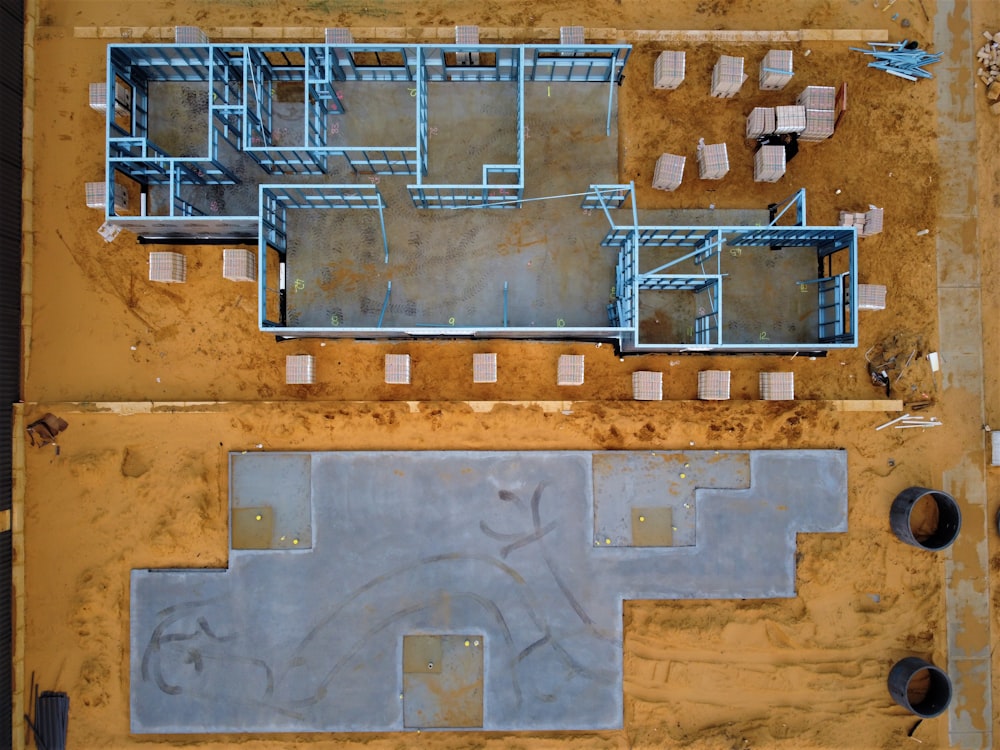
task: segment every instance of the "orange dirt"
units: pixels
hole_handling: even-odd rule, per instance
[[[147,249],[124,235],[107,245],[98,237],[99,213],[84,206],[82,184],[103,174],[101,118],[87,107],[87,83],[103,79],[106,39],[79,38],[73,27],[197,24],[205,28],[249,26],[447,27],[461,22],[508,28],[717,29],[888,28],[894,40],[902,30],[868,0],[832,2],[565,0],[561,3],[385,0],[321,0],[312,3],[184,0],[144,3],[41,0],[34,43],[33,197],[26,274],[24,423],[51,411],[70,422],[60,450],[26,448],[24,487],[24,675],[72,697],[70,741],[74,747],[178,746],[280,748],[295,742],[315,747],[544,748],[900,747],[917,719],[891,703],[885,685],[889,667],[906,654],[946,659],[943,559],[900,544],[889,531],[888,508],[896,492],[914,483],[933,487],[960,456],[982,452],[982,440],[955,439],[947,413],[978,414],[981,406],[965,392],[944,393],[921,358],[894,398],[937,400],[927,412],[947,422],[937,430],[872,430],[892,414],[836,411],[831,400],[883,398],[868,380],[864,352],[897,336],[938,349],[934,215],[939,191],[936,94],[933,82],[913,84],[868,69],[846,41],[772,46],[795,49],[796,77],[786,92],[760,94],[751,79],[734,101],[708,98],[709,69],[719,53],[745,55],[751,75],[769,45],[716,43],[686,47],[689,75],[680,90],[654,93],[650,85],[654,55],[668,45],[637,42],[620,93],[621,179],[636,181],[641,207],[761,207],[806,186],[811,224],[835,224],[838,210],[885,206],[885,233],[860,241],[860,282],[888,284],[888,309],[861,315],[859,348],[822,358],[616,356],[611,345],[498,342],[373,343],[346,341],[279,342],[257,331],[254,286],[223,281],[218,247],[186,247],[189,281],[177,287],[147,282]],[[625,717],[622,731],[533,735],[480,734],[133,737],[129,732],[129,572],[132,568],[225,566],[228,557],[226,452],[237,450],[492,449],[671,449],[693,444],[701,448],[846,448],[850,465],[849,532],[799,537],[797,598],[765,601],[630,602],[625,607]],[[807,84],[835,85],[847,80],[851,107],[832,141],[804,145],[779,185],[754,184],[743,119],[751,106],[785,102]],[[975,101],[981,146],[979,228],[983,275],[986,410],[998,408],[998,362],[995,248],[1000,200],[1000,137],[980,87]],[[686,182],[673,194],[649,189],[655,158],[662,152],[693,154],[697,138],[728,141],[732,172],[724,181],[697,181],[690,157]],[[795,371],[796,403],[757,401],[757,373],[764,368]],[[693,402],[698,369],[731,369],[733,402]],[[665,371],[663,404],[631,402],[630,373],[641,368]],[[555,360],[562,352],[587,354],[586,384],[569,393],[555,385]],[[929,44],[935,0],[901,0],[896,7],[913,22],[908,37]],[[315,354],[320,382],[313,387],[284,385],[284,355]],[[100,411],[89,402],[220,401],[128,416]],[[413,385],[392,387],[382,382],[382,355],[393,350],[412,354]],[[475,351],[499,352],[499,383],[474,386],[469,365]],[[947,747],[947,717],[924,722],[913,735],[927,747]],[[462,400],[567,400],[565,407],[502,405],[479,413]],[[974,35],[1000,24],[1000,8],[974,1]],[[995,537],[990,535],[993,569],[1000,568]]]

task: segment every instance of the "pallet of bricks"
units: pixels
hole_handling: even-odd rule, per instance
[[[839,225],[848,227],[853,226],[857,231],[859,237],[865,237],[880,233],[883,229],[884,209],[871,204],[868,211],[858,212],[841,211],[839,215]]]
[[[711,96],[718,98],[730,98],[736,95],[747,78],[743,71],[745,58],[721,55],[713,70],[712,79]]]
[[[654,88],[664,90],[674,90],[683,82],[685,75],[685,51],[662,51],[654,63]]]
[[[834,87],[822,86],[807,86],[797,99],[796,104],[804,108],[805,112],[805,127],[797,138],[801,141],[816,142],[828,139],[833,135],[836,121],[836,92]]]
[[[754,163],[754,181],[759,182],[776,182],[784,175],[786,166],[785,149],[784,145],[762,145],[755,154]]]
[[[759,76],[759,89],[764,90],[779,90],[785,87],[793,75],[793,54],[791,50],[769,50],[761,62]]]
[[[753,139],[768,135],[774,134],[776,126],[776,115],[774,107],[755,107],[751,112],[747,119],[746,128],[746,135],[747,139]]]
[[[683,178],[683,173],[687,157],[669,154],[663,154],[658,159],[655,165],[653,183],[652,187],[659,190],[672,191],[679,187]]]

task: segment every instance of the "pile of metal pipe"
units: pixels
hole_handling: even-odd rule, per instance
[[[924,66],[938,62],[944,53],[931,54],[918,48],[916,43],[905,40],[897,43],[868,43],[871,49],[867,50],[860,48],[851,47],[851,51],[858,51],[875,58],[868,66],[911,81],[916,81],[920,78],[933,78],[932,74],[924,69]]]

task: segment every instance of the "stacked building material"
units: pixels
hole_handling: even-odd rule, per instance
[[[328,45],[352,44],[354,41],[353,36],[349,28],[343,27],[329,27],[325,29],[325,43]]]
[[[663,51],[657,58],[654,65],[654,76],[653,85],[655,89],[671,90],[675,89],[683,82],[685,75],[685,51]]]
[[[801,134],[806,128],[806,111],[805,107],[795,105],[790,106],[779,106],[775,107],[775,134]]]
[[[730,371],[726,371],[709,370],[698,372],[698,399],[703,400],[726,400],[730,398]]]
[[[662,400],[663,396],[662,379],[663,373],[656,371],[637,371],[632,374],[633,394],[634,399],[643,401]]]
[[[987,95],[990,101],[995,103],[1000,97],[1000,32],[993,34],[984,30],[983,35],[988,41],[975,53],[979,64],[977,75],[987,88]],[[1000,103],[996,103],[991,106],[991,111],[995,114],[1000,114]]]
[[[671,192],[680,186],[687,157],[670,154],[662,154],[658,159],[655,167],[652,188]]]
[[[751,112],[747,119],[746,130],[746,138],[751,139],[775,133],[776,120],[775,107],[756,107]]]
[[[473,383],[497,383],[497,353],[475,353],[473,356]]]
[[[736,95],[748,77],[743,73],[744,63],[744,58],[721,55],[713,69],[711,95],[717,98],[730,98]]]
[[[303,355],[286,355],[286,384],[315,384],[315,361],[313,356],[305,354]]]
[[[584,371],[585,359],[584,355],[560,355],[557,367],[557,385],[564,386],[575,386],[584,384]]]
[[[857,230],[859,236],[863,237],[873,235],[881,232],[883,228],[883,209],[870,204],[868,211],[862,212],[851,212],[841,211],[839,217],[839,226],[854,226]]]
[[[769,50],[761,62],[759,77],[759,89],[764,90],[779,90],[785,87],[793,76],[793,54],[791,50]]]
[[[105,113],[107,109],[108,87],[105,82],[89,84],[89,106],[97,112]],[[115,113],[119,116],[125,116],[130,113],[131,103],[131,89],[116,79],[115,86]]]
[[[699,178],[704,179],[720,179],[728,173],[729,167],[727,147],[725,143],[706,145],[704,139],[700,139],[697,149],[697,158],[699,170]]]
[[[836,92],[834,87],[820,86],[807,86],[799,96],[796,103],[805,109],[806,119],[805,128],[799,133],[799,140],[814,142],[825,140],[833,135],[836,121]]]
[[[754,181],[759,182],[777,182],[785,173],[786,164],[785,153],[785,147],[781,145],[763,145],[756,151],[754,159]]]
[[[475,25],[463,25],[455,27],[455,43],[458,45],[479,45],[479,27]],[[466,51],[456,53],[457,64],[462,65],[479,65],[480,61],[480,56],[478,52]]]
[[[887,290],[886,285],[858,284],[857,289],[857,310],[883,310],[886,306],[886,294]]]
[[[832,86],[807,86],[797,98],[796,104],[807,109],[820,110],[828,110],[833,111],[835,107],[836,89]]]
[[[107,182],[89,182],[85,184],[85,195],[86,205],[91,208],[106,208],[107,204],[108,190]],[[128,207],[128,195],[124,186],[116,182],[113,187],[114,191],[115,209],[115,213],[119,213]]]
[[[223,264],[223,277],[228,280],[235,281],[244,281],[251,282],[256,281],[256,256],[250,251],[243,249],[224,249]]]
[[[560,29],[560,44],[578,46],[584,44],[585,30],[583,26],[562,26]]]
[[[385,382],[388,384],[409,384],[411,381],[410,366],[410,354],[385,354]]]
[[[928,79],[933,77],[931,73],[924,70],[924,66],[938,62],[941,58],[943,53],[930,54],[918,47],[916,42],[904,41],[897,43],[885,43],[869,42],[870,50],[851,47],[851,51],[858,51],[868,56],[875,58],[868,66],[911,81],[916,81],[921,78]]]
[[[835,110],[806,110],[806,127],[799,135],[799,141],[816,142],[828,139],[833,135],[836,122]]]
[[[182,283],[186,281],[186,257],[180,253],[165,251],[154,251],[149,254],[149,281],[172,283]]]
[[[977,75],[985,85],[990,86],[1000,79],[1000,32],[993,34],[984,30],[983,35],[988,41],[977,51],[976,56],[980,66],[977,70]]]
[[[759,379],[760,398],[764,400],[794,400],[794,372],[760,372]]]
[[[175,26],[175,44],[196,44],[194,45],[208,44],[210,40],[206,33],[198,27],[192,26]]]

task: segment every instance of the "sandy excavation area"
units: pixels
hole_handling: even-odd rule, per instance
[[[942,181],[937,88],[931,80],[913,84],[866,68],[855,42],[670,44],[687,52],[688,80],[675,92],[652,92],[650,71],[664,42],[636,41],[619,94],[620,181],[635,181],[643,208],[759,208],[806,187],[810,225],[836,224],[838,211],[884,206],[886,231],[859,243],[860,282],[888,285],[887,309],[860,317],[860,347],[823,358],[717,357],[652,355],[620,359],[609,344],[457,341],[395,343],[314,340],[280,343],[257,331],[254,287],[223,281],[218,247],[187,247],[188,283],[174,286],[147,282],[147,248],[125,233],[108,245],[96,234],[101,215],[83,204],[83,182],[101,179],[104,141],[100,117],[87,107],[87,84],[103,78],[108,29],[139,29],[190,23],[206,28],[351,26],[356,37],[466,24],[505,29],[525,41],[575,23],[623,38],[640,29],[887,29],[891,40],[908,37],[930,45],[937,0],[900,0],[888,14],[868,0],[733,0],[506,2],[380,0],[103,2],[39,0],[34,11],[34,119],[26,159],[31,189],[26,254],[24,405],[16,415],[20,426],[50,410],[70,422],[59,452],[23,446],[23,582],[19,588],[19,671],[43,687],[71,695],[71,747],[317,748],[839,748],[950,747],[947,715],[921,723],[890,700],[884,683],[891,665],[908,654],[947,664],[946,558],[903,545],[891,533],[887,516],[894,495],[909,485],[938,487],[951,467],[971,460],[992,501],[964,515],[965,550],[986,546],[990,572],[1000,567],[995,515],[999,473],[987,473],[982,415],[1000,414],[996,239],[1000,225],[1000,136],[980,85],[973,100],[978,138],[978,186],[966,253],[982,271],[983,395],[952,380],[947,361],[936,378],[922,358],[896,384],[892,399],[934,401],[925,413],[946,423],[936,430],[873,430],[900,412],[890,404],[845,412],[840,402],[886,398],[868,379],[864,353],[872,347],[939,350],[936,243],[942,191],[960,189]],[[718,449],[844,448],[848,455],[848,533],[799,536],[796,598],[774,600],[627,602],[624,611],[624,728],[620,731],[505,735],[464,732],[361,735],[139,736],[129,732],[129,571],[138,568],[227,566],[227,453],[242,450],[666,450],[693,446]],[[795,77],[785,99],[808,85],[849,85],[851,106],[831,141],[804,145],[778,185],[752,182],[752,145],[743,139],[748,109],[785,101],[748,81],[738,98],[721,102],[707,97],[711,68],[719,54],[743,55],[754,65],[771,46],[795,49]],[[698,181],[691,171],[697,138],[728,142],[732,172],[721,182]],[[687,179],[673,194],[651,190],[652,166],[662,152],[690,153]],[[757,375],[763,368],[794,371],[797,402],[757,401]],[[717,403],[695,401],[697,371],[731,369],[732,401]],[[645,369],[665,371],[663,403],[632,402],[630,374]],[[586,354],[586,384],[569,392],[555,385],[555,361],[564,353]],[[296,353],[314,354],[320,378],[314,386],[284,385],[284,357]],[[480,351],[497,351],[502,374],[495,385],[472,384],[467,362]],[[383,383],[382,354],[410,352],[414,376],[410,387]],[[1000,28],[1000,5],[972,0],[972,37]],[[985,623],[969,623],[966,637],[997,639],[996,606]],[[974,590],[997,601],[996,581],[983,575]],[[995,656],[992,683],[979,692],[1000,706]],[[467,401],[536,402],[472,408]],[[973,565],[974,553],[956,552],[955,566]],[[897,10],[912,23],[905,31],[890,17]]]

